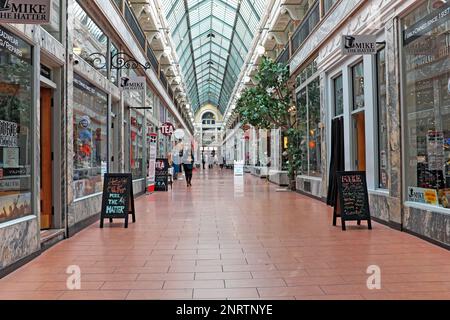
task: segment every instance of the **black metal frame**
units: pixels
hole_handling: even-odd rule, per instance
[[[140,69],[147,70],[153,68],[149,61],[143,64],[135,60],[132,56],[125,52],[119,52],[112,56],[111,57],[109,67],[112,69],[121,70],[126,69],[131,70],[129,69],[135,70]],[[100,70],[107,67],[107,59],[104,54],[96,52],[88,56],[92,59],[92,63],[96,69]]]

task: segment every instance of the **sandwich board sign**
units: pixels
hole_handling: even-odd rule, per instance
[[[133,223],[136,222],[133,190],[132,181],[132,174],[128,173],[106,173],[104,176],[104,185],[101,212],[100,228],[103,228],[103,223],[104,219],[109,219],[112,224],[113,219],[125,219],[125,228],[128,228],[128,218],[131,213]]]
[[[342,226],[342,230],[346,231],[346,221],[357,221],[359,226],[362,221],[367,221],[369,230],[372,229],[367,185],[366,178],[366,173],[362,171],[337,172],[338,184],[338,195],[339,209],[335,208],[333,219],[333,225],[336,225],[337,216],[341,218]]]
[[[34,24],[50,24],[51,0],[0,0],[0,23]]]

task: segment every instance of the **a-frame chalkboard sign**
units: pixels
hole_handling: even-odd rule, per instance
[[[337,216],[341,218],[342,230],[346,231],[346,221],[357,221],[359,226],[362,221],[367,221],[369,230],[373,229],[372,228],[368,194],[366,178],[366,173],[361,171],[353,171],[349,172],[337,172],[338,186],[338,203],[334,210],[333,219],[333,225],[336,225]]]
[[[128,228],[128,218],[131,213],[133,223],[136,223],[132,178],[132,174],[126,173],[106,173],[104,176],[104,185],[102,203],[101,213],[100,228],[103,228],[104,223],[104,219],[109,219],[112,224],[113,219],[125,219],[125,228]]]

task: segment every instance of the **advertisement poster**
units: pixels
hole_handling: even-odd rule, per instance
[[[428,166],[428,170],[443,170],[445,166],[444,147],[444,135],[442,131],[429,131],[427,135],[427,146]]]
[[[0,120],[0,147],[17,147],[18,145],[18,136],[17,132],[18,130],[18,126],[16,123],[2,120]]]
[[[3,148],[3,168],[15,168],[19,167],[19,148]]]
[[[413,187],[409,187],[408,190],[408,200],[410,201],[427,204],[433,205],[437,206],[439,204],[437,191],[433,189],[429,189]]]

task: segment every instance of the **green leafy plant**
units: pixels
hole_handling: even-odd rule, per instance
[[[302,142],[302,134],[297,128],[297,118],[293,112],[293,104],[292,91],[289,85],[289,79],[290,75],[288,66],[274,61],[266,57],[264,57],[259,67],[256,77],[257,85],[244,90],[237,102],[236,109],[240,116],[243,123],[249,124],[259,129],[265,129],[280,128],[287,135],[288,139],[287,158],[288,156],[288,170],[290,181],[290,188],[295,189],[295,177],[304,160],[304,156],[300,151],[299,147]]]

